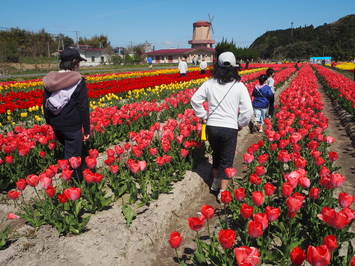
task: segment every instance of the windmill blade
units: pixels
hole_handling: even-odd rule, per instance
[[[214,17],[213,15],[211,20],[211,18],[209,12],[208,14],[210,25],[210,29],[214,35],[214,33],[213,24],[212,24]]]

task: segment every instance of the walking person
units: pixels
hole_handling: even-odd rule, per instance
[[[187,72],[188,68],[186,61],[186,59],[184,56],[179,63],[178,65],[178,69],[180,74],[180,77],[185,77]]]
[[[82,155],[83,141],[88,141],[90,134],[89,104],[85,78],[78,72],[80,68],[80,61],[88,61],[81,57],[78,51],[73,48],[66,48],[60,53],[61,61],[59,67],[60,71],[51,71],[43,78],[44,88],[44,97],[43,101],[44,115],[47,123],[53,128],[56,138],[64,147],[64,159],[69,159],[72,157],[78,157]]]
[[[147,61],[150,69],[151,67],[152,69],[153,58],[152,57],[148,57]]]
[[[263,132],[263,128],[264,120],[266,117],[266,113],[268,109],[270,102],[270,100],[273,95],[273,94],[270,87],[266,84],[267,79],[268,79],[267,75],[263,75],[265,74],[259,76],[258,81],[259,79],[259,85],[256,85],[253,90],[252,95],[254,97],[253,101],[254,113],[254,124],[256,128],[259,132]]]
[[[274,114],[274,109],[275,93],[274,80],[275,70],[271,68],[268,68],[266,72],[266,74],[268,78],[266,82],[266,86],[267,84],[271,89],[273,95],[272,96],[270,99],[269,103],[268,116],[269,117],[271,118]]]
[[[202,60],[200,64],[201,74],[206,74],[207,65],[207,61],[206,63],[205,58],[202,58]]]
[[[217,192],[220,188],[219,199],[221,192],[227,189],[230,180],[225,173],[225,169],[233,166],[235,151],[237,143],[238,131],[248,124],[253,114],[253,109],[250,96],[246,87],[241,81],[241,77],[238,74],[236,60],[234,54],[230,52],[224,52],[218,58],[217,62],[213,68],[213,78],[205,81],[195,93],[191,99],[191,104],[196,115],[207,123],[207,137],[213,151],[212,155],[213,161],[212,171],[214,179],[211,189]],[[205,110],[203,103],[208,100],[208,111]]]

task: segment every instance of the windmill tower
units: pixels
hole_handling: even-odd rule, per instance
[[[214,17],[210,18],[210,14],[209,16],[209,21],[205,21],[201,20],[194,23],[193,24],[193,31],[192,40],[189,40],[188,43],[191,44],[191,48],[205,47],[212,48],[214,43],[216,41],[212,39],[211,32],[214,33],[213,30],[212,22]]]

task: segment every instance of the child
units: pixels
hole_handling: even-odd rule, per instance
[[[259,132],[263,132],[263,130],[262,126],[264,123],[265,116],[270,103],[270,99],[272,98],[273,94],[271,89],[270,86],[269,86],[265,84],[268,78],[265,74],[259,76],[259,81],[260,85],[256,85],[253,90],[252,96],[254,97],[253,101],[254,113],[254,124],[257,129]]]
[[[273,94],[270,100],[269,108],[268,113],[268,117],[272,117],[274,114],[274,96],[275,92],[274,85],[274,80],[273,78],[275,74],[275,70],[271,68],[269,68],[268,70],[267,68],[266,74],[268,78],[266,82],[266,86],[267,84],[271,89]]]

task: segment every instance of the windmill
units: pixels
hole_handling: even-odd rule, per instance
[[[214,34],[213,24],[212,24],[214,17],[213,15],[211,19],[209,12],[208,15],[210,25],[208,30],[207,33],[206,39],[210,38],[208,37],[212,38],[212,35],[213,34]],[[210,33],[212,32],[212,34]]]

